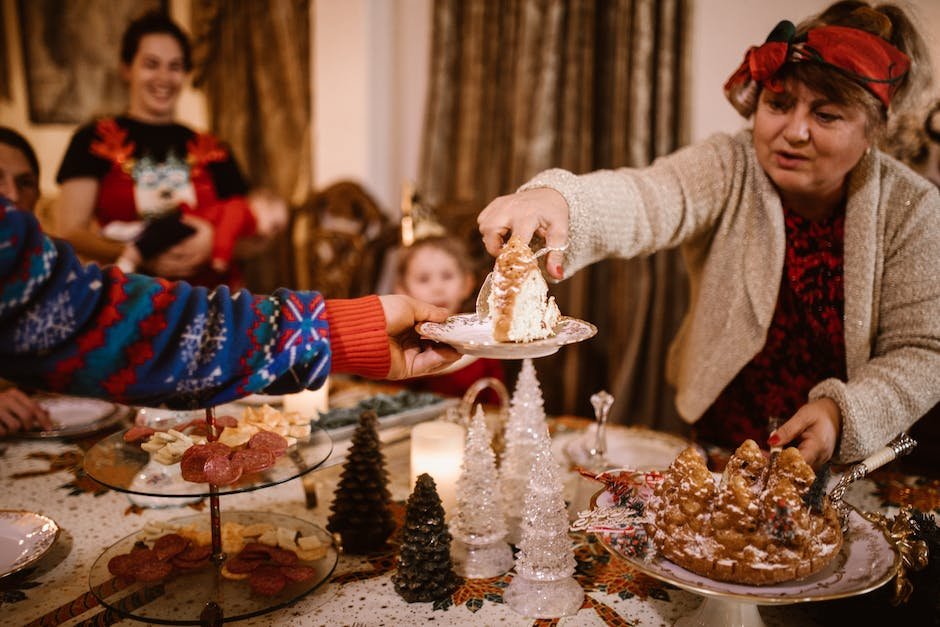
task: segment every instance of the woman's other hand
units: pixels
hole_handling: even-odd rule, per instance
[[[538,188],[496,198],[478,215],[478,223],[487,251],[494,256],[498,255],[508,235],[518,236],[528,244],[535,233],[544,239],[547,246],[562,246],[568,241],[569,215],[569,208],[566,200],[561,194],[551,188]],[[546,267],[550,275],[557,279],[565,278],[562,266],[563,253],[554,251],[549,253],[546,259]]]
[[[410,297],[401,295],[384,295],[379,297],[384,311],[391,355],[391,367],[388,375],[389,379],[402,379],[428,375],[444,369],[459,358],[460,354],[449,346],[421,340],[414,329],[415,324],[425,321],[442,322],[449,316],[446,309],[431,305]]]
[[[210,223],[200,218],[190,215],[183,215],[181,220],[195,229],[195,232],[184,240],[147,262],[146,267],[152,275],[164,278],[188,278],[194,276],[198,270],[208,263],[212,252],[214,229]]]
[[[768,443],[772,446],[781,446],[794,443],[806,461],[816,470],[831,458],[834,453],[841,431],[841,413],[837,404],[829,398],[820,398],[803,406],[785,423],[770,436]]]
[[[10,388],[0,392],[0,437],[14,433],[39,428],[46,430],[53,428],[49,413],[27,395],[17,388]]]

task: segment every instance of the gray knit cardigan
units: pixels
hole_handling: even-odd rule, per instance
[[[696,422],[738,372],[761,350],[774,312],[784,265],[785,231],[780,197],[756,159],[750,130],[731,136],[722,134],[659,159],[648,168],[598,171],[580,176],[558,169],[542,172],[520,189],[549,187],[564,195],[570,208],[569,244],[564,267],[568,276],[588,264],[607,257],[632,258],[681,244],[690,279],[690,307],[668,354],[667,377],[676,388],[678,413],[689,423]],[[809,400],[827,396],[841,408],[843,424],[835,461],[847,462],[863,458],[905,430],[940,399],[940,194],[931,183],[883,153],[872,149],[849,174],[844,241],[844,317],[847,381],[824,379],[809,392]]]

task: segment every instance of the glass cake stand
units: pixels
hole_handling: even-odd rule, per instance
[[[152,623],[180,625],[198,625],[213,622],[201,616],[209,603],[215,603],[221,611],[222,622],[241,620],[265,614],[289,605],[322,585],[332,574],[339,557],[330,534],[315,524],[290,516],[261,512],[227,512],[221,515],[222,522],[235,522],[245,525],[261,523],[298,530],[302,535],[318,537],[327,547],[326,555],[319,560],[297,563],[313,568],[316,574],[307,581],[290,583],[273,598],[252,593],[247,580],[230,580],[221,575],[221,567],[211,561],[207,567],[191,572],[175,571],[163,580],[155,583],[127,583],[108,572],[108,561],[117,555],[129,553],[139,538],[139,533],[134,533],[118,541],[99,556],[94,563],[89,574],[89,585],[92,592],[101,604],[125,617]],[[204,515],[192,515],[171,520],[174,525],[209,528],[210,520]]]
[[[754,586],[717,581],[691,572],[658,555],[646,559],[630,554],[628,548],[632,534],[628,531],[594,531],[600,543],[614,555],[623,559],[643,573],[704,597],[704,601],[695,611],[675,622],[680,627],[737,625],[743,627],[760,627],[764,624],[758,611],[758,605],[780,605],[837,599],[863,594],[879,588],[894,577],[901,564],[900,555],[878,527],[853,510],[849,518],[849,526],[839,554],[826,568],[806,578],[769,586]],[[591,503],[592,509],[610,507],[616,503],[613,495],[606,488],[595,495]]]
[[[117,555],[130,552],[140,533],[132,534],[112,545],[95,562],[89,576],[91,591],[103,605],[126,617],[152,623],[183,625],[218,624],[265,614],[290,604],[319,586],[329,577],[335,567],[338,555],[331,534],[310,522],[279,514],[256,512],[221,513],[220,496],[267,488],[301,476],[321,466],[332,452],[332,438],[323,430],[314,426],[309,437],[301,439],[276,460],[275,465],[264,471],[245,476],[233,485],[225,486],[189,482],[182,479],[178,463],[168,466],[152,461],[149,454],[136,444],[126,443],[121,432],[109,436],[92,447],[84,456],[84,471],[91,478],[107,487],[133,495],[169,498],[191,497],[210,498],[209,516],[197,515],[174,520],[173,524],[201,526],[211,533],[212,554],[209,566],[194,572],[182,573],[175,571],[161,581],[152,584],[136,583],[126,586],[124,580],[114,577],[108,570],[108,560]],[[222,577],[221,569],[226,556],[222,550],[221,527],[223,520],[242,524],[265,523],[297,530],[303,535],[319,536],[327,546],[326,557],[314,562],[300,562],[315,569],[315,576],[308,581],[291,583],[275,596],[267,597],[252,593],[246,580],[232,580]],[[216,432],[214,410],[210,407],[205,414],[209,433]]]

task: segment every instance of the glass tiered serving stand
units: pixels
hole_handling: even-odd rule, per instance
[[[125,617],[151,623],[181,625],[214,625],[259,616],[289,605],[317,588],[327,580],[336,566],[338,553],[329,532],[311,522],[285,515],[263,512],[221,512],[219,497],[266,488],[300,477],[322,465],[332,452],[332,438],[320,428],[313,427],[311,435],[301,439],[278,458],[274,466],[262,472],[246,475],[233,485],[221,486],[189,482],[182,479],[178,463],[168,467],[155,462],[138,445],[124,442],[123,432],[115,433],[99,442],[84,455],[84,470],[90,477],[109,488],[140,497],[165,498],[209,498],[209,513],[182,517],[168,522],[183,527],[191,525],[211,533],[212,555],[208,566],[193,572],[175,572],[155,583],[130,583],[111,574],[108,569],[108,561],[117,555],[129,553],[140,538],[139,532],[123,538],[104,551],[96,560],[89,575],[90,590],[101,604]],[[326,547],[326,555],[318,560],[300,563],[314,569],[315,576],[303,582],[291,582],[276,596],[263,596],[252,592],[246,580],[234,580],[223,577],[221,571],[225,556],[222,545],[222,524],[230,521],[244,525],[260,523],[297,530],[301,536],[316,536]],[[216,433],[214,409],[205,410],[209,434]]]

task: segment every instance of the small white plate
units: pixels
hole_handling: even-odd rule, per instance
[[[579,319],[563,316],[555,327],[553,336],[543,339],[520,343],[506,342],[498,342],[492,338],[491,323],[487,320],[480,320],[475,312],[451,316],[442,323],[426,322],[419,323],[416,327],[417,332],[424,337],[439,342],[448,344],[462,354],[499,359],[518,359],[542,357],[556,353],[561,346],[586,340],[594,336],[598,332],[594,325]]]
[[[677,456],[688,447],[693,445],[690,441],[675,435],[645,428],[620,425],[606,425],[606,456],[609,467],[634,469],[640,471],[662,470],[668,467]],[[573,464],[586,467],[589,462],[589,452],[595,442],[597,427],[596,422],[583,431],[556,434],[553,438],[552,448],[557,459],[563,459]]]
[[[27,438],[43,438],[70,437],[90,434],[108,427],[120,421],[125,414],[119,405],[109,402],[96,399],[70,396],[41,396],[34,399],[49,413],[53,425],[52,429],[44,431],[24,431],[17,436]]]
[[[21,510],[0,510],[0,577],[22,570],[45,555],[53,545],[59,533],[59,527],[53,520],[40,514]]]

